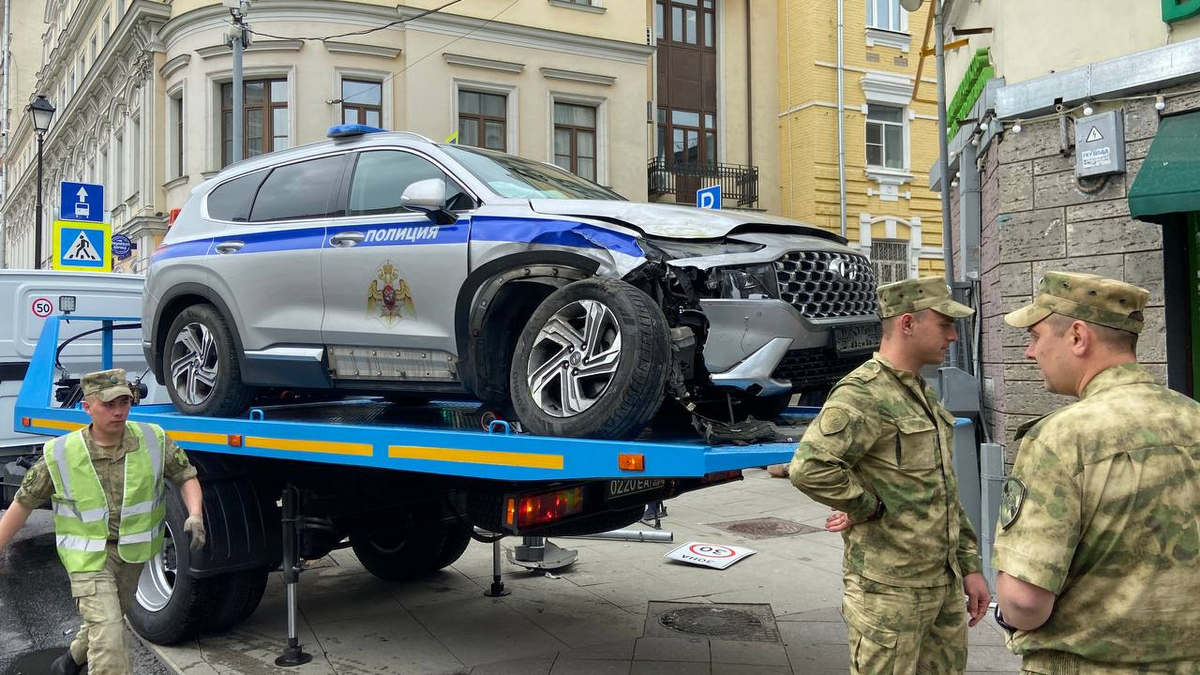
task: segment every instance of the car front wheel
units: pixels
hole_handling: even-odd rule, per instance
[[[649,296],[630,284],[613,279],[593,278],[574,282],[554,292],[537,307],[518,340],[510,372],[513,405],[526,429],[538,435],[610,439],[634,438],[654,415],[662,402],[669,364],[670,347],[665,317]]]

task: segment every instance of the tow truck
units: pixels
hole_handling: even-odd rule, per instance
[[[367,398],[335,401],[288,399],[251,409],[245,418],[188,417],[168,404],[136,405],[129,420],[160,425],[197,467],[203,488],[208,545],[195,555],[181,539],[186,511],[173,485],[168,492],[164,550],[146,565],[128,619],[141,636],[160,645],[176,642],[202,631],[219,633],[251,615],[261,600],[269,572],[282,567],[287,585],[288,645],[278,663],[291,666],[306,660],[296,640],[297,583],[303,560],[319,559],[336,548],[352,547],[365,569],[383,579],[400,581],[444,568],[459,559],[472,538],[493,543],[495,576],[490,593],[501,594],[498,539],[514,535],[565,536],[606,532],[639,521],[647,505],[690,491],[741,479],[741,470],[788,461],[801,427],[781,426],[781,435],[773,441],[741,446],[712,446],[701,441],[691,428],[653,428],[636,440],[619,442],[533,436],[514,432],[513,425],[472,403],[441,402],[412,406]],[[15,405],[15,431],[54,436],[77,430],[90,422],[80,406],[78,382],[57,365],[61,331],[66,321],[93,323],[102,340],[97,370],[113,367],[113,336],[117,331],[142,329],[136,317],[52,316],[46,320]]]

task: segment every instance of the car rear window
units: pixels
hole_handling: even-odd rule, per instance
[[[268,172],[264,170],[245,175],[227,182],[219,186],[210,193],[207,199],[207,208],[209,218],[217,220],[244,222],[248,220],[254,197]]]
[[[250,221],[256,222],[316,218],[342,214],[340,209],[335,209],[331,197],[340,183],[345,155],[336,155],[280,166],[271,171],[259,190],[250,213]]]

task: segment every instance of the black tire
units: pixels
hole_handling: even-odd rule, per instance
[[[243,384],[240,371],[240,363],[230,328],[219,312],[211,305],[199,304],[188,307],[177,316],[168,330],[163,350],[163,375],[167,390],[172,402],[180,411],[190,415],[222,417],[239,416],[251,405],[255,395],[254,388]],[[172,364],[178,359],[186,358],[189,351],[184,345],[176,345],[176,341],[185,328],[197,332],[206,331],[211,337],[214,350],[204,350],[204,365],[215,369],[215,380],[211,386],[203,385],[203,394],[198,393],[193,397],[180,392]]]
[[[614,279],[592,278],[572,283],[554,292],[538,306],[521,333],[510,368],[510,384],[514,407],[523,425],[531,433],[548,436],[624,440],[634,438],[655,414],[663,401],[670,354],[668,331],[665,317],[649,296],[630,284]],[[606,324],[610,333],[615,324],[620,341],[616,370],[602,382],[586,408],[568,413],[563,409],[547,411],[536,401],[529,382],[531,359],[535,352],[548,363],[555,360],[545,348],[549,342],[538,343],[538,334],[556,314],[561,316],[585,305],[585,301],[594,301],[611,313],[612,321]],[[566,369],[578,361],[563,362]]]
[[[186,542],[183,527],[187,514],[177,488],[170,484],[167,500],[166,531],[163,553],[146,563],[135,597],[127,613],[130,625],[140,636],[153,643],[163,645],[173,644],[195,636],[208,620],[219,589],[212,579],[198,579],[189,574],[190,551]]]
[[[352,532],[349,537],[352,548],[363,567],[374,576],[385,581],[404,581],[440,569],[439,562],[447,537],[446,525],[440,520],[419,518],[411,527],[396,529],[373,528]]]
[[[214,577],[206,581],[214,586],[215,597],[207,619],[202,627],[203,631],[209,633],[222,633],[236,626],[253,614],[260,603],[265,591],[269,577],[270,570],[263,568],[257,568]]]
[[[451,565],[459,559],[466,550],[472,538],[473,527],[469,524],[457,521],[447,526],[445,538],[440,552],[429,571],[436,571]]]

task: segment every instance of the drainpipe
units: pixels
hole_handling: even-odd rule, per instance
[[[753,157],[753,135],[752,78],[751,22],[751,0],[746,0],[745,5],[746,18],[745,29],[746,55],[746,104],[747,138],[747,166],[752,168],[754,164]]]
[[[955,278],[951,228],[950,197],[950,186],[952,179],[949,168],[948,150],[944,47],[943,12],[944,8],[942,0],[934,0],[935,24],[935,45],[937,81],[939,160],[941,179],[941,203],[945,276],[947,284],[952,288]],[[951,365],[959,366],[959,350],[957,342],[952,342],[948,351],[948,360]]]
[[[837,0],[837,77],[838,153],[839,187],[839,205],[840,233],[843,238],[847,238],[846,199],[845,137],[844,117],[844,0]]]

